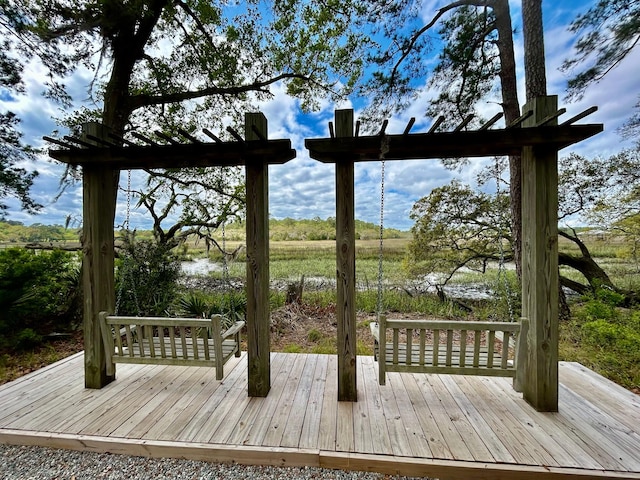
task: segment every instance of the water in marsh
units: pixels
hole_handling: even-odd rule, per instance
[[[212,278],[209,274],[213,272],[223,272],[223,264],[204,258],[197,258],[193,260],[181,262],[181,269],[184,276],[184,283],[193,288],[206,284],[207,288],[215,288],[215,284],[222,284],[221,280]],[[494,298],[494,292],[483,283],[464,282],[466,283],[449,283],[443,289],[447,297],[463,300],[488,300]],[[430,274],[411,280],[400,286],[394,285],[416,293],[437,293],[436,285],[441,284],[444,279],[444,274]],[[314,291],[336,288],[336,279],[312,275],[304,277],[305,289]],[[279,290],[286,290],[288,283],[299,282],[301,278],[287,278],[283,279],[272,279],[272,288]],[[357,287],[360,291],[376,288],[376,283],[358,283]],[[236,279],[231,279],[234,288],[242,288],[241,282]],[[384,288],[394,288],[389,283],[385,282]]]

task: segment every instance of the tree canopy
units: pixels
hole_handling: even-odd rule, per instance
[[[326,96],[351,87],[360,73],[358,61],[345,61],[361,41],[346,28],[350,13],[334,1],[321,2],[277,1],[269,4],[251,1],[233,3],[196,0],[164,0],[123,2],[115,0],[32,0],[19,2],[21,9],[15,19],[16,30],[25,44],[37,44],[43,57],[60,59],[50,68],[57,78],[82,65],[94,74],[90,92],[95,101],[102,105],[102,121],[119,134],[127,128],[142,128],[157,124],[171,126],[187,120],[188,125],[217,122],[253,100],[270,95],[270,87],[279,82],[285,82],[288,92],[301,98],[305,106],[311,106],[323,92]],[[63,85],[58,81],[53,92],[62,92]]]
[[[576,53],[563,63],[562,69],[572,75],[568,83],[568,98],[577,99],[582,97],[588,87],[597,83],[629,56],[640,40],[640,0],[599,0],[585,12],[579,14],[571,24],[570,30],[579,36],[574,48]],[[636,113],[628,120],[623,132],[630,136],[636,134],[640,128],[640,113]],[[635,108],[640,109],[640,101]]]
[[[197,0],[135,0],[124,2],[117,0],[23,0],[15,3],[7,17],[16,40],[16,46],[24,55],[37,55],[49,70],[48,95],[63,102],[70,101],[64,83],[65,76],[79,69],[89,70],[93,78],[87,89],[95,108],[73,112],[63,123],[77,132],[78,124],[88,120],[99,120],[113,133],[123,136],[135,131],[146,133],[159,130],[170,135],[181,129],[193,135],[205,127],[215,131],[241,121],[241,115],[258,101],[271,97],[273,88],[283,86],[289,94],[299,98],[303,108],[313,108],[322,98],[343,96],[351,90],[362,71],[362,61],[357,53],[367,40],[348,27],[356,10],[356,3],[335,1],[311,2],[299,0],[220,2]],[[137,191],[139,204],[145,206],[154,220],[154,231],[159,241],[174,241],[180,228],[188,228],[201,232],[219,225],[237,213],[236,204],[243,202],[238,174],[226,175],[227,186],[215,182],[215,174],[197,169],[183,172],[149,172],[148,191]],[[212,195],[203,194],[206,189],[217,192],[231,208],[214,208]],[[168,228],[160,224],[177,216],[179,220]]]
[[[7,197],[13,197],[19,200],[23,209],[31,213],[37,212],[42,206],[32,199],[30,192],[34,179],[37,175],[37,171],[31,171],[23,166],[29,160],[33,159],[33,151],[22,144],[19,128],[19,118],[11,111],[0,112],[0,218],[4,217],[8,205],[1,200]],[[8,53],[12,46],[10,39],[6,38],[9,26],[8,17],[12,12],[7,2],[3,1],[0,4],[0,32],[5,38],[0,40],[0,95],[9,98],[23,90],[22,72],[23,66],[18,59],[11,57]]]
[[[559,217],[562,227],[558,234],[578,248],[559,253],[559,264],[581,272],[584,282],[561,276],[561,284],[581,294],[606,286],[623,294],[629,304],[637,301],[637,293],[624,290],[615,285],[608,275],[597,263],[580,237],[570,225],[578,218],[589,219],[591,224],[613,232],[629,240],[635,260],[639,257],[637,248],[640,243],[639,192],[636,186],[640,169],[640,151],[636,148],[610,157],[589,159],[573,154],[561,159],[559,183]],[[446,272],[445,283],[459,270],[464,267],[485,271],[490,263],[508,261],[513,258],[513,231],[509,220],[508,197],[504,190],[495,195],[489,195],[462,183],[455,181],[432,191],[415,204],[410,214],[416,223],[412,229],[413,237],[409,250],[409,259],[414,273]],[[479,184],[487,183],[487,177],[479,178]]]

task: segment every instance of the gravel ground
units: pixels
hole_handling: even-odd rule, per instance
[[[315,468],[244,466],[232,464],[220,464],[197,461],[170,459],[153,459],[142,457],[62,450],[39,447],[0,445],[0,477],[4,480],[79,480],[87,479],[116,480],[145,480],[160,479],[183,480],[207,480],[211,479],[230,480],[245,479],[268,480],[297,480],[318,479],[341,480],[410,480],[406,477],[392,476],[380,474]]]

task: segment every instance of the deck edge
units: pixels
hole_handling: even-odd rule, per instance
[[[428,459],[328,451],[324,450],[275,447],[242,446],[188,442],[117,438],[98,436],[29,431],[0,428],[0,444],[13,445],[36,446],[96,453],[105,453],[156,458],[175,458],[218,463],[229,463],[281,467],[316,467],[332,469],[365,471],[407,476],[432,476],[441,480],[476,479],[496,480],[517,478],[521,480],[556,479],[586,480],[596,478],[627,479],[640,479],[640,472],[621,472],[505,464],[494,464],[464,461]]]

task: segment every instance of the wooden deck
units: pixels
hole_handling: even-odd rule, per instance
[[[458,479],[601,478],[640,478],[640,398],[580,365],[566,362],[560,365],[560,413],[537,413],[512,390],[509,379],[501,378],[389,373],[386,387],[377,384],[377,367],[372,357],[358,357],[358,402],[337,402],[337,356],[272,353],[272,388],[267,398],[247,397],[247,354],[227,362],[225,380],[216,382],[214,368],[198,367],[118,365],[117,380],[101,390],[84,389],[82,353],[76,355],[0,387],[0,443],[34,445],[135,455],[180,457],[218,462],[232,461],[249,464],[303,466],[376,471],[383,473]]]

